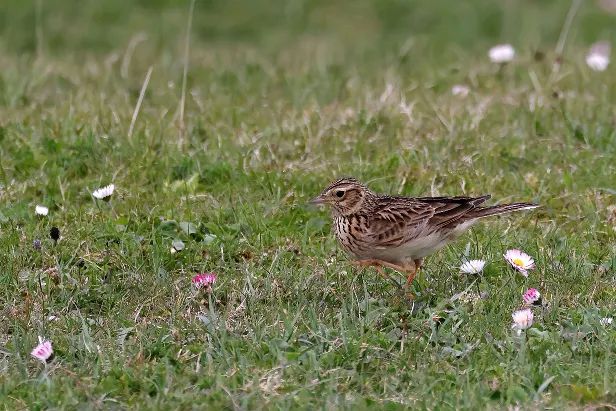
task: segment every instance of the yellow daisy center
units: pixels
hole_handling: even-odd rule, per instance
[[[514,258],[513,263],[516,265],[521,267],[525,265],[524,264],[522,260],[520,259],[515,259]]]

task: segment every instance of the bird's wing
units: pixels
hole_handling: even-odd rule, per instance
[[[480,198],[464,197],[432,197],[416,198],[394,197],[381,197],[376,207],[369,217],[369,235],[375,247],[396,247],[421,236],[426,236],[437,230],[456,223],[472,210],[479,204],[487,200],[490,196],[478,197]]]

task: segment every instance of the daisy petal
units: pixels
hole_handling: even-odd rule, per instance
[[[527,329],[532,326],[534,317],[533,312],[529,309],[525,309],[516,311],[512,314],[513,322],[512,328],[516,329],[518,331],[522,331]]]
[[[530,305],[540,304],[541,299],[541,295],[538,290],[534,288],[530,288],[524,293],[522,298],[525,303],[525,304]]]
[[[592,45],[588,54],[586,58],[586,63],[592,70],[597,71],[605,71],[609,64],[610,60],[610,56],[611,46],[609,42],[605,41],[601,41]]]
[[[191,281],[194,286],[198,289],[199,289],[213,285],[213,284],[216,280],[217,276],[213,273],[206,273],[202,274],[199,274],[194,277]]]
[[[465,97],[470,93],[470,88],[464,85],[454,85],[451,91],[454,96],[458,96]]]
[[[500,64],[509,62],[514,59],[515,54],[515,50],[512,45],[508,44],[501,44],[493,47],[489,50],[489,57],[492,62],[496,63],[500,63]]]
[[[93,196],[98,199],[105,200],[109,198],[113,193],[115,189],[114,183],[104,187],[96,190],[92,193]]]
[[[507,250],[504,256],[505,260],[514,268],[520,272],[523,276],[528,277],[528,270],[535,269],[536,267],[533,258],[529,255],[519,250]]]
[[[49,358],[52,357],[53,353],[52,343],[49,341],[44,341],[37,345],[31,352],[31,356],[45,363],[46,363]]]
[[[464,263],[460,266],[460,272],[467,274],[478,274],[482,272],[484,267],[486,263],[484,260],[471,260]]]

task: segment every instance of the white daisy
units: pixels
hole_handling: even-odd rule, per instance
[[[613,321],[613,318],[611,317],[607,317],[605,318],[601,318],[599,319],[599,323],[604,326],[611,325]]]
[[[586,57],[586,63],[592,70],[597,71],[605,71],[610,61],[609,55],[610,55],[611,46],[609,42],[605,41],[601,41],[592,45],[588,54]]]
[[[508,44],[501,44],[493,47],[489,50],[489,57],[492,62],[496,63],[500,63],[500,64],[509,62],[513,59],[515,54],[515,50],[512,45]]]
[[[469,87],[468,87],[464,85],[454,85],[451,91],[454,96],[466,97],[469,93],[470,91]]]
[[[471,260],[464,263],[460,266],[460,272],[467,274],[478,274],[482,272],[484,267],[486,263],[484,260]]]
[[[37,345],[31,352],[31,356],[45,363],[46,363],[49,358],[53,355],[53,350],[51,341],[44,341]]]
[[[113,193],[115,188],[114,184],[111,184],[107,186],[96,190],[92,193],[95,198],[103,200],[108,200]]]
[[[536,268],[533,258],[527,254],[519,250],[507,250],[504,256],[505,260],[516,269],[525,277],[528,277],[528,273],[527,270],[534,269]]]
[[[35,213],[36,215],[47,216],[49,211],[49,209],[48,208],[43,206],[37,205],[35,208]]]
[[[533,318],[534,318],[532,310],[528,308],[516,311],[512,314],[513,322],[512,328],[517,331],[518,336],[522,331],[531,327],[533,323]]]

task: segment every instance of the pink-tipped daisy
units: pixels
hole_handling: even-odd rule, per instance
[[[516,311],[512,314],[513,322],[512,328],[517,331],[518,335],[523,331],[531,327],[533,323],[533,318],[534,318],[532,310],[528,308]]]
[[[524,277],[528,277],[528,270],[535,269],[535,264],[533,258],[527,254],[519,250],[507,250],[504,256],[505,260],[513,267],[521,273]]]
[[[199,274],[192,278],[192,284],[198,289],[209,287],[215,282],[217,277],[216,274],[210,273],[206,273],[202,274]]]
[[[53,352],[52,343],[49,341],[43,341],[31,351],[31,356],[44,363],[45,363],[53,356]]]
[[[35,214],[38,215],[43,216],[47,216],[49,212],[49,210],[47,207],[38,205],[35,208]]]
[[[538,290],[534,288],[530,288],[524,293],[522,298],[523,298],[525,304],[530,305],[540,305],[541,303],[541,295]]]

